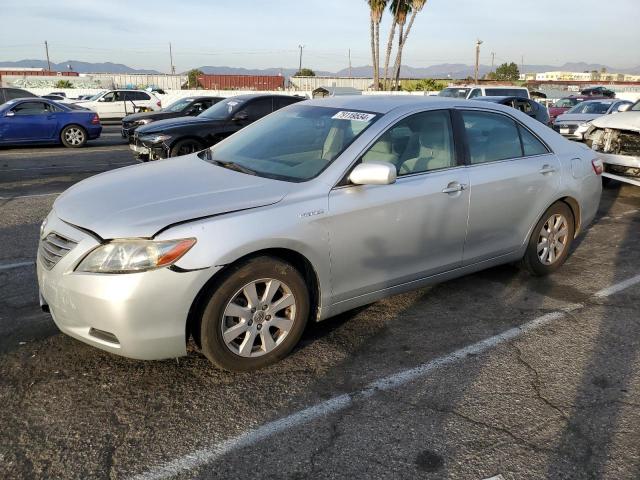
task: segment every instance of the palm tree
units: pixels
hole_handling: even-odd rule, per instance
[[[370,8],[370,20],[372,59],[373,66],[374,86],[375,91],[379,89],[380,74],[379,69],[379,26],[388,0],[366,0]]]
[[[392,80],[395,79],[395,86],[398,87],[402,51],[405,39],[404,30],[404,26],[406,22],[407,16],[412,9],[412,0],[397,0],[392,3],[391,8],[394,15],[395,22],[397,23],[399,31],[398,40],[398,48],[394,65]]]
[[[396,81],[396,85],[398,85],[401,66],[402,51],[403,49],[414,22],[416,15],[423,9],[427,2],[427,0],[411,0],[411,16],[406,30],[400,46],[396,61],[396,71],[395,75]]]
[[[399,4],[404,4],[407,0],[392,0],[390,7],[393,17],[391,25],[391,28],[388,39],[387,44],[385,59],[383,84],[385,89],[389,88],[388,87],[389,71],[389,63],[392,51],[393,41],[395,37],[395,33],[397,25],[398,15],[402,10],[402,8],[398,8]]]

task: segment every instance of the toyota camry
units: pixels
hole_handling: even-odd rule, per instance
[[[560,267],[570,253],[573,240],[594,219],[600,198],[602,165],[593,151],[569,141],[520,111],[497,104],[452,98],[398,96],[358,96],[311,100],[289,106],[261,119],[205,151],[163,161],[122,168],[84,180],[59,196],[41,228],[37,268],[42,307],[51,313],[61,331],[98,348],[136,359],[162,359],[184,355],[190,338],[215,365],[228,370],[253,370],[275,362],[293,350],[308,322],[319,321],[388,296],[500,264],[517,262],[535,275],[546,275]]]

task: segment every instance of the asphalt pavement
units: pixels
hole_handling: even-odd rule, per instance
[[[0,478],[149,479],[160,478],[281,479],[332,478],[519,479],[640,479],[640,188],[617,185],[605,189],[596,223],[576,241],[569,261],[552,277],[534,278],[512,266],[503,266],[384,300],[309,327],[297,349],[285,360],[259,372],[238,374],[218,371],[191,345],[189,357],[150,363],[125,359],[89,347],[58,332],[50,317],[39,310],[34,265],[39,226],[59,192],[90,175],[136,163],[116,127],[106,127],[102,138],[79,150],[51,147],[0,149],[0,350]]]

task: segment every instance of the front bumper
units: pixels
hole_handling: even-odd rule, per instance
[[[146,158],[153,160],[164,159],[169,158],[169,147],[163,143],[159,144],[148,144],[141,141],[135,134],[129,145],[130,149],[139,157]]]
[[[55,323],[61,331],[83,342],[118,355],[145,360],[156,360],[186,355],[186,322],[188,313],[194,298],[213,273],[209,269],[185,272],[178,272],[165,268],[141,273],[127,274],[95,274],[74,272],[75,268],[85,255],[100,243],[93,237],[63,222],[52,213],[49,217],[44,235],[54,232],[79,243],[50,269],[45,266],[39,250],[37,261],[37,277],[43,307],[49,310]]]
[[[587,128],[582,128],[575,125],[571,125],[565,126],[561,124],[554,124],[553,129],[564,137],[568,139],[573,140],[583,141],[585,133],[587,132]]]

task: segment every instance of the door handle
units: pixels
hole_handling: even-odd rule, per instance
[[[467,186],[465,184],[461,184],[456,182],[453,182],[443,189],[442,192],[447,194],[456,193],[465,190]]]
[[[555,172],[557,170],[555,168],[547,164],[545,164],[539,171],[540,174],[544,174],[551,173]]]

